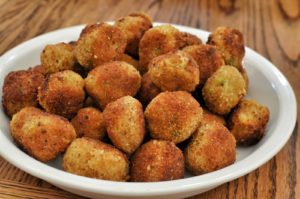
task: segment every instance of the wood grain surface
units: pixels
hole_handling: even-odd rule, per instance
[[[9,49],[31,38],[49,31],[74,25],[99,21],[113,20],[134,11],[145,11],[153,17],[154,21],[175,23],[207,30],[212,30],[221,25],[236,27],[243,32],[246,45],[252,48],[273,62],[283,73],[287,77],[293,88],[298,99],[300,95],[300,0],[294,0],[205,0],[201,1],[191,0],[103,0],[99,1],[93,0],[51,0],[33,0],[29,1],[21,0],[0,0],[0,56]],[[258,169],[245,176],[200,195],[191,197],[195,199],[210,198],[245,198],[249,199],[258,198],[300,198],[300,149],[299,130],[297,125],[291,138],[282,150],[272,159]],[[0,157],[0,198],[81,198],[59,189],[16,168]]]

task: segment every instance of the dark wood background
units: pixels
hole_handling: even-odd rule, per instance
[[[113,20],[134,11],[144,11],[153,17],[154,21],[174,23],[208,30],[212,30],[221,25],[227,25],[237,28],[243,32],[246,45],[252,48],[273,62],[283,73],[292,85],[298,99],[300,94],[300,0],[205,0],[201,1],[191,0],[89,0],[51,0],[33,0],[29,1],[21,0],[0,0],[0,56],[9,49],[24,41],[49,31],[74,25],[99,21]],[[194,197],[194,199],[211,198],[245,198],[249,199],[258,198],[300,198],[300,142],[298,138],[300,132],[297,125],[291,138],[284,148],[275,157],[258,169],[245,176],[205,193]],[[76,198],[78,197],[54,187],[43,181],[21,171],[10,164],[0,157],[0,198]]]

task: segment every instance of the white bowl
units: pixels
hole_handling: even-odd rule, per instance
[[[288,140],[294,128],[296,119],[296,101],[292,88],[286,79],[278,69],[270,62],[249,48],[246,48],[246,55],[244,60],[244,64],[250,80],[249,91],[247,98],[252,98],[265,105],[270,109],[270,120],[266,130],[266,134],[258,144],[250,147],[238,147],[237,154],[237,160],[234,164],[220,170],[199,176],[191,177],[187,175],[185,179],[171,181],[150,183],[115,182],[95,179],[74,175],[61,170],[61,157],[47,164],[38,161],[26,154],[15,145],[9,132],[9,120],[5,115],[1,105],[0,112],[0,152],[1,156],[14,165],[22,170],[46,181],[65,190],[84,196],[95,198],[132,198],[136,197],[141,198],[183,198],[201,193],[251,172],[272,158],[284,145]],[[55,31],[39,36],[24,43],[12,49],[3,55],[0,59],[0,87],[2,88],[4,78],[10,71],[24,69],[39,64],[39,55],[45,45],[57,43],[62,41],[67,42],[77,39],[83,26],[77,26]],[[202,30],[176,25],[179,30],[194,34],[198,36],[205,42],[209,33]],[[2,91],[0,96],[2,99]]]

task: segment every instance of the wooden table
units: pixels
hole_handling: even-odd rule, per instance
[[[0,54],[28,39],[49,31],[74,25],[99,21],[113,20],[134,11],[144,11],[150,14],[155,21],[175,23],[208,30],[212,30],[221,25],[234,26],[243,32],[246,45],[252,48],[273,62],[289,80],[298,98],[300,97],[300,0],[271,0],[267,1],[255,0],[207,0],[203,1],[185,0],[145,0],[141,1],[127,0],[122,1],[114,0],[106,0],[98,1],[94,0],[50,1],[44,1],[34,0],[30,1],[16,0],[0,0]],[[261,167],[247,175],[208,192],[194,197],[195,199],[206,198],[300,198],[300,141],[298,137],[300,132],[297,125],[291,138],[284,148],[272,159]],[[16,168],[0,157],[0,198],[82,198],[61,190]]]

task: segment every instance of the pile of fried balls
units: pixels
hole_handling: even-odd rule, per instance
[[[10,133],[19,147],[38,160],[46,162],[56,158],[59,154],[63,153],[63,169],[70,173],[104,180],[142,182],[166,181],[184,178],[185,169],[193,175],[199,175],[220,169],[234,163],[236,159],[236,144],[247,146],[257,143],[263,136],[269,119],[269,109],[250,99],[243,99],[248,90],[248,78],[242,62],[245,52],[243,37],[240,31],[227,27],[219,27],[210,34],[206,45],[196,36],[179,30],[171,25],[163,25],[153,26],[151,18],[144,13],[132,13],[115,21],[112,25],[105,23],[88,24],[81,32],[78,40],[45,46],[40,56],[41,64],[28,69],[10,72],[4,80],[2,101],[5,112],[10,118]]]

